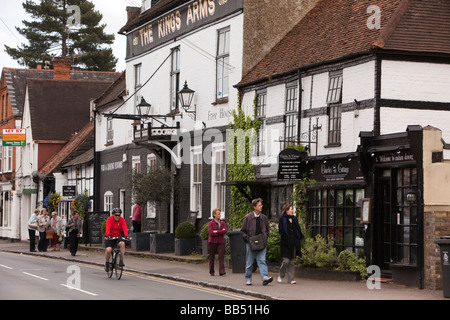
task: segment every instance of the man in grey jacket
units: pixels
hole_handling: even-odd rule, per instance
[[[246,267],[245,278],[247,286],[252,284],[252,275],[253,263],[255,259],[260,270],[260,274],[264,285],[272,282],[273,278],[268,276],[268,270],[266,262],[267,241],[270,231],[268,219],[262,212],[262,199],[258,198],[252,201],[253,212],[251,212],[244,217],[241,228],[241,234],[246,244]],[[263,234],[264,248],[260,250],[252,250],[249,243],[249,238],[259,234]]]

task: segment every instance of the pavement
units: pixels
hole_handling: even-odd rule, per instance
[[[224,276],[210,276],[208,261],[205,257],[196,255],[186,256],[176,256],[172,253],[164,254],[155,254],[148,252],[135,252],[127,248],[124,260],[125,266],[125,271],[149,275],[232,292],[244,294],[250,297],[267,300],[364,300],[368,301],[375,300],[450,300],[444,297],[442,290],[419,289],[396,284],[390,281],[382,281],[380,289],[369,289],[365,280],[355,281],[339,281],[296,278],[297,284],[277,283],[277,267],[269,267],[270,275],[274,280],[269,284],[263,287],[259,271],[254,272],[251,286],[245,285],[244,273],[233,273],[231,268],[227,268]],[[29,252],[29,241],[13,242],[6,240],[0,240],[0,252],[5,252],[38,256],[100,266],[104,266],[104,249],[98,246],[81,244],[76,256],[71,256],[69,250],[53,251],[50,247],[47,252]],[[214,266],[218,269],[218,263]]]

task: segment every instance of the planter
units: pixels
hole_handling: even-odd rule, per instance
[[[208,240],[202,240],[202,255],[204,256],[208,256],[209,254],[209,247]]]
[[[235,230],[227,233],[230,241],[231,262],[232,272],[235,273],[245,273],[246,255],[246,245],[240,233],[240,230]]]
[[[174,234],[162,234],[152,233],[154,234],[150,234],[150,252],[153,253],[159,253],[174,252]]]
[[[316,268],[302,267],[296,266],[295,271],[295,276],[300,278],[304,278],[320,280],[330,280],[337,281],[335,280],[346,281],[360,281],[361,279],[360,273],[356,271],[334,270]]]
[[[180,238],[182,239],[175,238],[175,255],[180,256],[189,255],[194,252],[196,251],[196,238]]]
[[[137,233],[132,233],[131,236],[131,250],[136,251],[149,251],[150,249],[150,237],[151,233],[149,232],[141,232]]]

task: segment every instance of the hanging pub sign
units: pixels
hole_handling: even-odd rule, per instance
[[[292,148],[282,150],[279,154],[278,159],[278,180],[285,180],[289,181],[294,180],[301,180],[302,178],[301,168],[301,164],[304,154]]]
[[[187,3],[151,21],[127,34],[127,58],[134,57],[154,48],[159,45],[174,39],[180,36],[230,15],[243,9],[243,0],[195,0]]]

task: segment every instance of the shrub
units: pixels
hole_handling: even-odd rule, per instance
[[[195,227],[192,223],[185,221],[187,222],[183,222],[178,225],[175,231],[175,238],[181,239],[184,238],[194,238],[196,235]]]
[[[202,228],[200,234],[202,240],[208,240],[209,236],[208,225],[208,223],[205,223]]]
[[[337,261],[337,257],[336,250],[333,246],[333,242],[329,237],[328,240],[317,234],[315,238],[307,238],[304,246],[302,249],[302,256],[300,259],[300,264],[305,267],[322,268],[326,268],[331,269],[335,265]]]
[[[270,233],[268,238],[267,249],[266,257],[268,262],[281,262],[282,260],[280,250],[280,235],[278,231],[277,225],[271,222],[270,227]]]
[[[345,270],[356,271],[360,272],[361,278],[363,279],[367,277],[367,272],[365,260],[361,258],[356,257],[356,255],[348,250],[344,250],[342,251],[341,251],[338,257],[338,263],[339,265],[337,269],[340,270]]]

